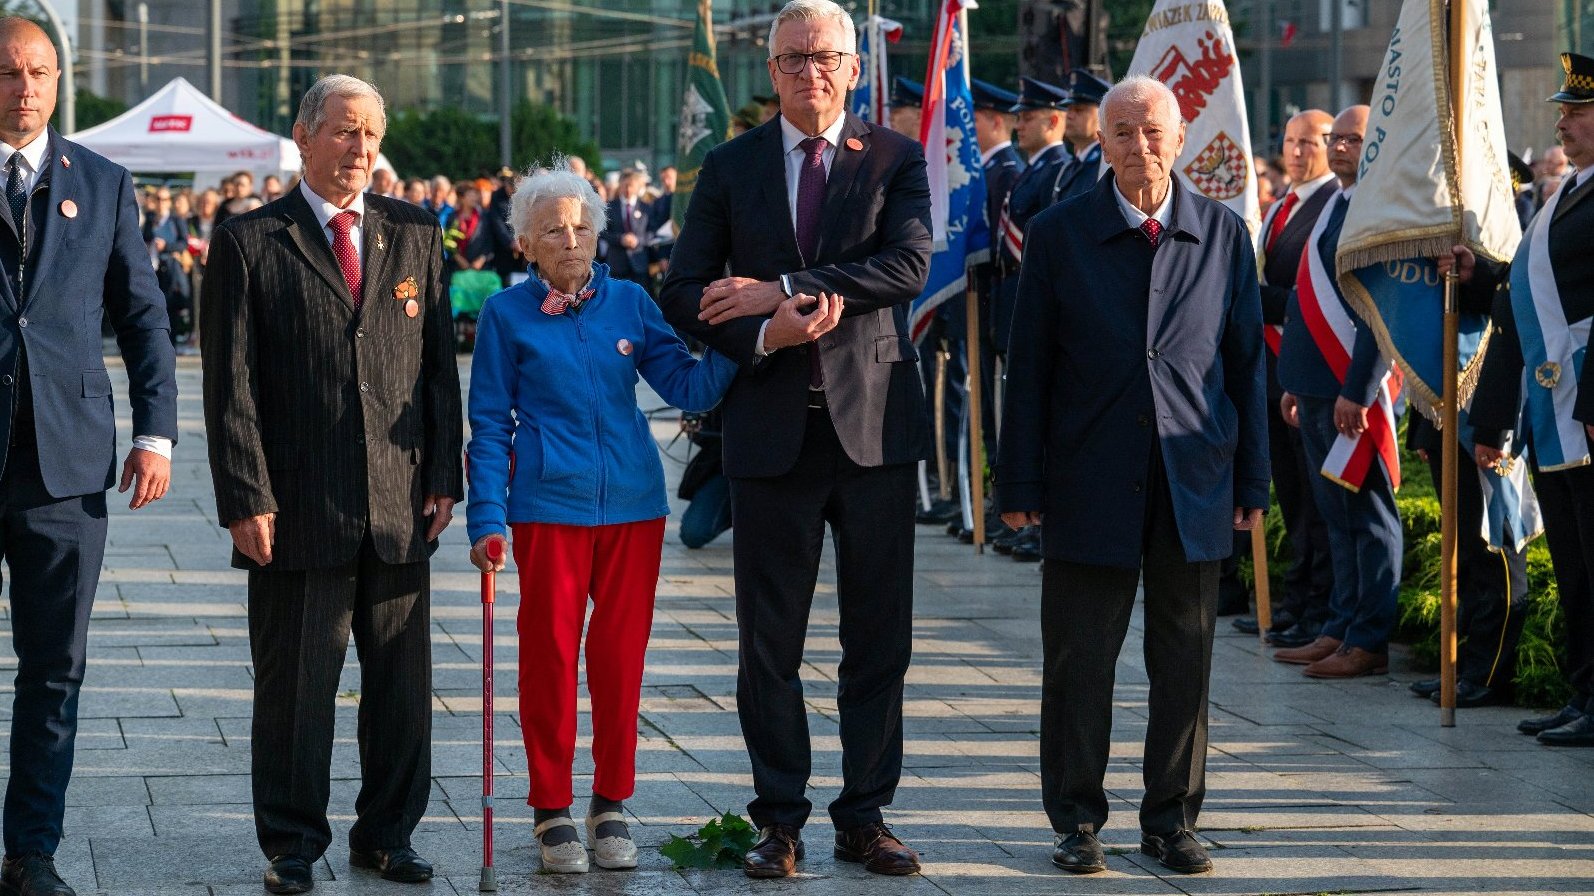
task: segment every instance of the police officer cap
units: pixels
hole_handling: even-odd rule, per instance
[[[975,108],[1001,112],[1008,112],[1019,99],[1018,95],[988,82],[977,79],[971,79],[971,92]]]
[[[922,84],[902,76],[894,76],[889,106],[893,108],[911,107],[916,108],[921,107],[924,93]]]
[[[1560,54],[1560,59],[1565,75],[1564,83],[1560,91],[1548,98],[1549,102],[1578,104],[1594,102],[1594,58],[1568,52]]]
[[[1086,104],[1099,105],[1106,93],[1110,90],[1112,85],[1084,69],[1075,68],[1071,73],[1068,104]]]
[[[1009,111],[1016,113],[1028,109],[1063,109],[1067,107],[1069,94],[1066,90],[1029,77],[1019,77],[1020,86],[1019,97]]]

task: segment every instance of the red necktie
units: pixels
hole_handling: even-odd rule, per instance
[[[1282,233],[1293,210],[1299,199],[1299,194],[1292,190],[1284,199],[1279,210],[1272,218],[1264,248],[1264,252],[1271,254],[1276,241]]]
[[[360,308],[362,303],[362,277],[359,258],[349,233],[359,216],[355,211],[343,211],[333,216],[328,223],[328,227],[333,231],[332,248],[343,274],[356,311]]]
[[[1140,226],[1140,230],[1144,233],[1148,241],[1153,249],[1157,248],[1160,241],[1160,237],[1164,227],[1154,218],[1147,218]]]

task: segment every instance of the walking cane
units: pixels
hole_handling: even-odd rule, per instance
[[[493,725],[494,703],[493,671],[495,574],[491,568],[503,559],[503,541],[496,539],[487,541],[486,552],[490,568],[481,574],[481,598],[483,617],[483,649],[482,690],[483,701],[482,734],[483,747],[482,758],[483,855],[479,892],[494,892],[498,890],[493,865]]]

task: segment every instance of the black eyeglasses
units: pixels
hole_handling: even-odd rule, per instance
[[[780,72],[789,75],[801,74],[811,60],[817,72],[828,73],[838,70],[844,57],[854,54],[829,50],[810,53],[786,53],[773,57]]]
[[[1325,146],[1332,148],[1336,143],[1343,142],[1350,146],[1360,146],[1363,142],[1363,136],[1354,134],[1331,133],[1323,136]]]

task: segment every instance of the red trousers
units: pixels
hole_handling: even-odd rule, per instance
[[[519,576],[521,600],[518,618],[520,711],[530,776],[529,806],[545,809],[563,809],[573,803],[572,773],[577,727],[577,660],[589,595],[593,605],[586,641],[586,673],[591,706],[595,776],[592,792],[611,800],[626,800],[634,792],[638,710],[645,653],[650,633],[665,523],[660,519],[594,527],[536,523],[512,524],[513,550]]]

